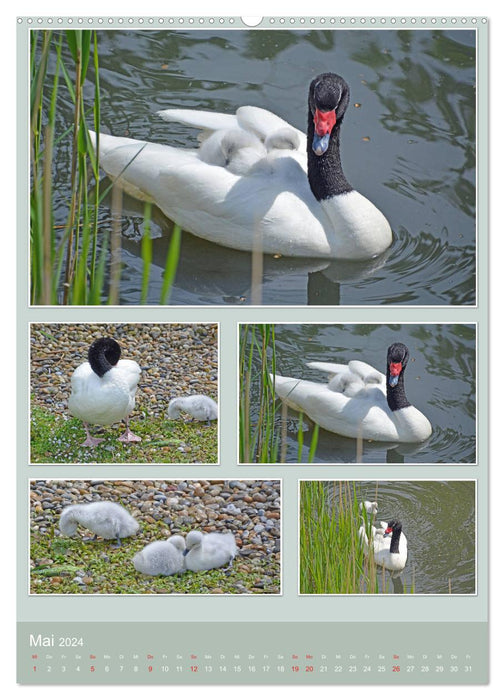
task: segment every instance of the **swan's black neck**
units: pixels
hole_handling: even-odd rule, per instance
[[[88,351],[88,360],[94,373],[102,378],[112,367],[116,365],[120,358],[121,352],[119,344],[113,338],[100,338],[93,342]]]
[[[400,342],[395,342],[388,348],[387,355],[386,385],[387,391],[387,402],[391,411],[396,411],[411,405],[406,396],[404,385],[404,374],[409,358],[409,351],[406,345]],[[391,386],[390,382],[391,374],[391,364],[394,370],[400,370],[395,386]]]
[[[390,549],[390,553],[399,553],[399,543],[401,535],[402,529],[402,524],[398,522],[394,522],[393,525],[390,522],[389,525],[393,527],[391,541]]]
[[[340,150],[340,132],[342,117],[336,123],[332,131],[328,148],[325,153],[319,156],[314,153],[312,146],[314,135],[314,126],[313,115],[309,107],[308,112],[307,147],[308,163],[308,179],[313,194],[318,201],[324,200],[337,195],[352,191],[352,187],[347,180],[342,169]]]
[[[389,365],[387,367],[387,402],[391,411],[395,411],[407,407],[411,405],[406,396],[404,385],[404,374],[405,366],[401,371],[397,385],[393,387],[389,385],[390,373]]]

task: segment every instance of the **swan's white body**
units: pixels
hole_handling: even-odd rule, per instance
[[[101,501],[79,505],[69,506],[64,509],[60,517],[59,528],[62,534],[73,536],[76,532],[79,524],[104,539],[119,539],[133,536],[139,528],[138,522],[130,515],[126,509],[114,502]]]
[[[70,413],[84,422],[99,425],[111,425],[124,419],[131,413],[135,405],[135,396],[141,371],[140,367],[134,360],[121,360],[101,377],[93,371],[88,361],[76,368],[71,379],[72,392],[68,402],[68,406]]]
[[[380,566],[394,573],[398,573],[405,568],[407,559],[407,539],[402,531],[399,539],[399,551],[396,553],[390,553],[392,538],[390,534],[385,534],[388,524],[387,522],[381,522],[381,528],[378,529],[373,526],[371,528],[371,536],[375,563]],[[369,548],[370,546],[364,525],[359,530],[359,538],[365,548]]]
[[[186,542],[187,552],[185,558],[185,565],[188,570],[197,571],[207,570],[221,567],[230,564],[236,555],[237,548],[234,536],[230,533],[215,533],[203,534],[197,531],[191,531],[186,538]]]
[[[353,360],[348,365],[320,362],[312,362],[307,365],[330,375],[328,383],[321,383],[274,375],[275,393],[295,410],[304,412],[315,422],[325,429],[346,437],[395,442],[420,442],[431,436],[432,428],[426,417],[412,405],[392,411],[387,402],[386,376],[369,365],[361,361]]]
[[[169,402],[168,413],[169,418],[174,419],[179,418],[181,412],[189,413],[196,421],[210,421],[218,419],[218,407],[216,401],[205,395],[192,395],[194,396],[174,398]]]
[[[136,570],[144,574],[151,575],[160,575],[167,576],[183,572],[185,568],[184,550],[186,545],[183,537],[179,535],[175,535],[164,541],[156,541],[149,544],[142,550],[135,555],[132,561]]]
[[[99,161],[107,175],[121,185],[126,192],[139,199],[154,202],[168,217],[193,234],[226,247],[246,251],[261,250],[266,253],[295,257],[316,257],[336,259],[369,259],[383,252],[392,243],[392,233],[386,218],[370,201],[353,189],[318,202],[310,188],[307,176],[306,136],[273,113],[257,107],[243,106],[233,115],[191,110],[166,110],[158,113],[163,119],[182,123],[203,130],[200,149],[185,149],[102,134],[99,140]],[[97,136],[90,132],[94,145]]]

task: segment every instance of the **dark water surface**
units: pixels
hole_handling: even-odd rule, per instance
[[[476,514],[475,481],[380,481],[376,482],[355,482],[354,486],[360,499],[378,502],[377,521],[395,519],[401,520],[407,541],[408,557],[406,567],[394,584],[402,589],[404,583],[408,592],[414,584],[414,592],[418,594],[468,594],[476,592],[475,564],[476,540],[475,518]],[[339,494],[339,482],[327,482],[327,499],[337,507]],[[385,589],[391,593],[394,589],[389,574],[385,574]],[[378,579],[381,587],[383,583],[381,573]]]
[[[327,383],[327,375],[306,366],[307,362],[320,361],[346,364],[353,359],[363,360],[385,374],[387,349],[392,342],[402,342],[409,347],[410,359],[405,372],[405,389],[409,402],[418,408],[430,421],[433,431],[428,441],[416,444],[376,442],[365,440],[362,446],[362,458],[358,459],[358,441],[320,429],[317,448],[314,461],[321,463],[438,463],[476,463],[476,375],[475,326],[464,324],[279,324],[275,325],[276,371],[280,375]],[[298,463],[298,413],[288,410],[286,462]],[[305,417],[303,462],[307,462],[314,424]],[[259,395],[257,383],[251,389],[253,420],[257,417],[257,403],[253,399]],[[256,372],[260,373],[260,360],[257,354],[254,358]]]
[[[475,31],[390,30],[214,31],[99,31],[99,46],[102,130],[116,135],[186,147],[197,146],[196,129],[164,122],[154,112],[164,108],[190,108],[232,112],[245,103],[271,110],[305,131],[308,84],[320,72],[333,71],[342,75],[351,87],[351,101],[342,130],[342,155],[345,172],[352,185],[377,205],[389,219],[394,233],[394,244],[381,259],[362,264],[264,257],[264,272],[259,300],[268,305],[343,304],[467,305],[475,303]],[[251,300],[251,255],[214,245],[184,232],[180,262],[170,302],[174,304],[249,304]],[[139,304],[142,267],[140,244],[143,228],[143,210],[132,200],[126,200],[122,221],[123,247],[122,304]],[[157,210],[151,232],[155,237],[148,304],[159,303],[161,280],[172,224]],[[57,143],[55,179],[56,224],[65,223],[68,201],[70,137]],[[63,135],[73,120],[73,108],[60,91],[58,130]],[[102,232],[110,230],[110,212],[103,204],[101,215]],[[91,71],[84,90],[90,105],[94,89]]]

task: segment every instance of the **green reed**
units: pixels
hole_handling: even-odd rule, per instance
[[[62,304],[95,305],[105,303],[118,305],[121,275],[121,206],[114,203],[114,182],[100,193],[99,164],[99,139],[101,115],[98,34],[92,30],[69,30],[65,32],[32,31],[30,63],[31,90],[30,95],[30,149],[32,181],[30,238],[31,242],[31,303],[47,305]],[[53,189],[53,176],[58,164],[58,147],[63,143],[69,143],[71,156],[65,203],[66,219],[56,221],[56,195]],[[168,299],[178,264],[181,233],[176,227],[169,248],[160,304]],[[146,303],[152,257],[150,242],[150,210],[146,209],[145,226],[146,230],[142,244],[143,275],[141,282],[140,303]],[[56,134],[56,121],[58,106],[64,99],[73,105],[73,119],[62,134]],[[99,207],[112,188],[112,224],[109,231],[99,224]],[[94,90],[90,104],[86,104],[83,92],[86,79],[92,79]],[[89,127],[96,132],[96,147],[90,142]]]
[[[273,381],[270,375],[276,373],[275,324],[247,324],[240,327],[240,458],[241,462],[253,462],[270,463],[278,461],[280,438],[275,419],[277,411]],[[257,420],[252,419],[253,409],[258,411]],[[257,393],[257,402],[252,402],[252,392]]]
[[[277,463],[285,461],[287,432],[286,426],[287,410],[275,396],[274,379],[277,368],[277,362],[275,346],[275,324],[245,324],[240,327],[240,408],[239,412],[240,432],[240,461],[248,463]],[[304,418],[303,413],[299,413],[297,440],[297,462],[303,462],[304,440],[303,424]],[[318,442],[319,427],[315,424],[309,448],[308,462],[313,462]]]

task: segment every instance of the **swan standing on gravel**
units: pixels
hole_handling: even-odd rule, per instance
[[[368,364],[357,360],[351,361],[348,365],[320,362],[310,362],[307,366],[326,372],[329,376],[329,382],[324,384],[276,375],[272,377],[276,394],[295,410],[304,412],[316,423],[326,430],[348,437],[390,442],[422,442],[432,434],[431,423],[420,411],[409,403],[404,389],[404,374],[409,358],[409,349],[403,343],[394,343],[388,348],[386,376]]]
[[[180,397],[172,399],[169,403],[168,410],[168,416],[172,419],[178,419],[181,412],[189,413],[195,421],[206,421],[209,426],[211,421],[218,419],[218,407],[216,401],[205,395],[193,395],[188,397]]]
[[[398,520],[394,519],[387,522],[381,522],[383,532],[379,531],[372,527],[371,532],[373,550],[375,563],[397,575],[405,568],[407,557],[407,541],[406,537],[402,531],[402,523]],[[370,543],[366,534],[362,527],[359,529],[359,538],[365,547],[370,547]]]
[[[144,574],[153,575],[160,575],[167,576],[183,572],[185,568],[184,552],[186,547],[184,537],[179,535],[173,535],[165,541],[156,541],[149,544],[134,556],[132,561],[136,570]]]
[[[71,414],[83,421],[87,437],[81,446],[95,446],[104,440],[90,436],[88,424],[109,425],[125,419],[126,432],[118,438],[123,442],[140,442],[141,438],[133,434],[129,427],[129,416],[135,405],[135,396],[141,371],[139,366],[134,360],[120,360],[121,350],[119,344],[113,338],[99,338],[92,343],[88,351],[88,361],[80,365],[74,372],[71,379],[72,392],[68,402],[68,407]]]
[[[295,257],[310,257],[359,260],[373,258],[386,250],[392,243],[391,227],[385,217],[370,201],[353,189],[343,173],[340,154],[340,128],[349,103],[349,88],[344,79],[333,73],[322,73],[309,86],[307,135],[292,127],[283,119],[264,109],[250,106],[240,107],[235,114],[223,114],[194,110],[170,109],[158,113],[166,121],[177,122],[203,130],[200,149],[184,149],[103,134],[99,134],[99,162],[109,177],[131,195],[141,200],[153,202],[170,218],[186,230],[202,238],[233,249],[251,251],[259,246],[264,253]],[[96,134],[89,132],[96,149]]]
[[[231,564],[237,552],[237,548],[234,536],[230,533],[213,533],[203,534],[198,531],[191,531],[186,538],[185,565],[188,570],[195,571],[209,570]]]
[[[79,525],[83,526],[95,534],[94,540],[98,536],[108,540],[117,538],[117,545],[121,547],[121,539],[133,536],[139,528],[138,522],[129,514],[127,510],[117,503],[104,501],[99,501],[86,504],[69,506],[62,511],[59,523],[59,528],[61,533],[68,536],[73,536],[76,532]]]

